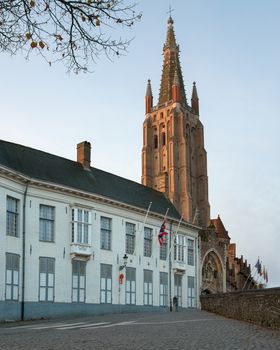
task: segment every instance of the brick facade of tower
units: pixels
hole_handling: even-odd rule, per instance
[[[196,84],[193,82],[191,101],[191,106],[187,101],[179,57],[179,47],[176,42],[171,16],[168,21],[167,37],[163,49],[163,65],[158,103],[154,106],[151,83],[148,79],[145,101],[146,112],[143,127],[142,169],[142,184],[164,193],[168,197],[185,220],[201,227],[200,233],[201,287],[201,293],[212,293],[223,292],[231,290],[242,289],[249,281],[252,288],[256,287],[254,280],[250,277],[251,269],[247,262],[236,257],[235,250],[220,218],[210,220],[210,207],[208,197],[207,156],[204,145],[204,130],[199,114],[199,101]]]
[[[148,83],[146,97],[146,115],[143,127],[142,172],[142,184],[153,188],[166,194],[186,221],[193,222],[197,213],[199,213],[199,220],[203,227],[207,227],[210,219],[210,208],[208,198],[207,157],[204,145],[204,138],[203,127],[198,114],[198,99],[195,84],[193,90],[192,106],[189,106],[186,99],[184,86],[179,59],[179,49],[176,43],[173,27],[173,20],[169,18],[167,37],[163,50],[164,58],[159,100],[157,105],[152,105],[152,95],[150,81]]]

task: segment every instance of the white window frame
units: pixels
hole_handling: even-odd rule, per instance
[[[39,301],[42,302],[54,302],[55,280],[55,258],[47,257],[39,257]],[[46,268],[42,270],[42,264],[44,263]]]
[[[145,270],[144,268],[143,275],[144,275],[143,282],[144,280],[143,286],[144,292],[143,290],[143,295],[144,299],[143,300],[143,304],[146,306],[152,306],[153,304],[153,271],[151,270]]]
[[[84,303],[86,299],[86,263],[85,261],[73,260],[72,263],[72,302],[75,303]],[[74,264],[77,265],[77,273],[74,273]],[[84,270],[84,273],[81,271],[82,270]],[[82,269],[81,268],[82,265]]]
[[[106,250],[111,250],[112,240],[112,218],[101,216],[100,219],[100,248]],[[106,225],[103,225],[105,221]]]
[[[49,205],[41,204],[40,203],[39,210],[39,240],[45,242],[54,242],[55,230],[55,207]]]
[[[162,246],[160,246],[160,260],[166,261],[168,257],[167,254],[168,256],[168,237],[169,239],[168,235],[165,235],[164,241]]]
[[[188,265],[193,266],[194,266],[194,240],[190,239],[188,239]]]
[[[126,267],[126,272],[125,270],[126,278],[126,304],[129,305],[136,305],[136,268],[130,267]]]
[[[9,236],[15,237],[19,237],[19,199],[10,196],[6,196],[6,234]]]
[[[126,222],[125,224],[126,236],[126,253],[129,254],[133,254],[135,250],[136,229],[136,225],[135,224],[130,222]]]
[[[169,306],[168,305],[168,273],[166,272],[160,272],[160,306],[165,307]]]
[[[182,306],[182,279],[183,281],[182,275],[178,274],[175,274],[174,277],[174,296],[176,296],[178,300],[178,306]]]
[[[84,245],[91,245],[91,224],[92,220],[91,215],[91,211],[87,209],[78,207],[74,208],[72,208],[72,219],[71,223],[72,229],[72,243]]]
[[[112,304],[112,265],[106,264],[100,264],[100,303],[103,304]]]
[[[6,269],[5,298],[6,300],[17,301],[19,300],[19,284],[20,262],[20,257],[18,254],[10,253],[6,253]],[[12,264],[10,266],[8,262]]]
[[[188,276],[188,307],[190,308],[194,308],[196,307],[196,303],[195,282],[195,277],[191,276]]]
[[[153,229],[148,227],[144,227],[144,256],[149,257],[153,256],[152,255],[152,249],[153,233]]]
[[[185,263],[185,236],[181,234],[177,234],[174,246],[174,260],[178,262]]]

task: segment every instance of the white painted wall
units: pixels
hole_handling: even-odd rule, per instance
[[[69,194],[55,190],[29,185],[26,198],[26,240],[25,301],[38,302],[39,284],[39,257],[50,257],[55,258],[55,302],[71,302],[72,282],[72,269],[70,252],[71,238],[71,210],[73,205],[90,208],[92,216],[92,223],[90,232],[92,245],[92,254],[87,263],[86,272],[86,302],[99,304],[100,300],[100,263],[112,264],[113,282],[113,304],[117,304],[119,299],[118,288],[119,265],[123,262],[122,258],[125,253],[125,222],[128,221],[136,225],[136,246],[135,253],[129,256],[127,267],[136,267],[136,305],[143,305],[143,269],[153,270],[153,306],[159,306],[159,271],[168,272],[169,268],[168,261],[159,260],[159,246],[157,236],[163,219],[149,215],[145,225],[153,229],[153,239],[152,258],[144,257],[143,253],[144,247],[143,224],[145,215],[134,210],[125,209],[118,205],[110,205],[100,201],[85,198],[81,196]],[[1,175],[0,180],[0,301],[5,299],[5,252],[20,254],[21,259],[20,266],[22,270],[22,210],[25,185]],[[55,207],[55,243],[39,242],[39,207],[41,203]],[[6,199],[7,195],[20,199],[20,230],[18,238],[6,236]],[[110,251],[100,249],[100,216],[110,217],[112,221],[112,250]],[[182,280],[183,306],[187,308],[187,276],[194,276],[199,285],[199,262],[198,246],[195,242],[195,266],[185,266],[186,270]],[[196,240],[198,236],[198,232],[195,228],[183,227],[183,224],[180,228],[180,234],[184,234],[188,238]],[[125,282],[120,289],[120,303],[125,305]],[[22,274],[20,270],[20,299],[21,293]],[[174,290],[174,281],[172,268],[172,293]],[[178,222],[173,224],[173,231],[177,228]],[[187,248],[185,254],[187,262]],[[201,287],[197,285],[197,292]],[[173,249],[171,255],[173,260]]]

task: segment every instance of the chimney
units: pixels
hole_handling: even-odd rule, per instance
[[[91,157],[91,146],[90,142],[85,141],[78,144],[77,145],[77,162],[82,164],[85,169],[90,169]]]

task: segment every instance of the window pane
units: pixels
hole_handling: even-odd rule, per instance
[[[12,296],[12,292],[11,294],[12,289],[11,285],[6,285],[6,298],[7,300],[11,300]]]
[[[72,300],[73,302],[77,302],[78,300],[78,296],[77,289],[72,289]]]
[[[13,289],[13,300],[18,300],[18,286],[14,286]]]
[[[82,210],[80,209],[78,209],[78,221],[83,221],[82,214]]]
[[[101,291],[101,303],[105,303],[105,291]]]
[[[8,284],[12,284],[12,270],[6,270],[6,283]]]
[[[47,274],[45,273],[40,273],[40,286],[45,287],[46,285],[46,278]]]
[[[40,289],[39,297],[39,301],[45,301],[46,299],[46,288],[42,287]]]
[[[73,275],[73,288],[78,288],[78,276],[77,275]]]
[[[54,274],[55,268],[55,259],[51,258],[47,258],[48,266],[48,272]]]
[[[52,288],[48,288],[48,301],[53,301],[54,297],[54,292],[53,294],[54,289]]]
[[[84,289],[80,289],[79,291],[80,295],[79,301],[82,302],[86,301],[85,300],[85,293]]]
[[[134,293],[136,290],[136,285],[135,281],[131,281],[131,289]]]
[[[131,296],[131,304],[135,304],[136,302],[136,297],[135,293],[132,293]]]
[[[49,287],[53,287],[54,285],[54,275],[53,274],[49,274],[48,277],[48,285]]]
[[[85,288],[85,276],[80,276],[80,288]]]

